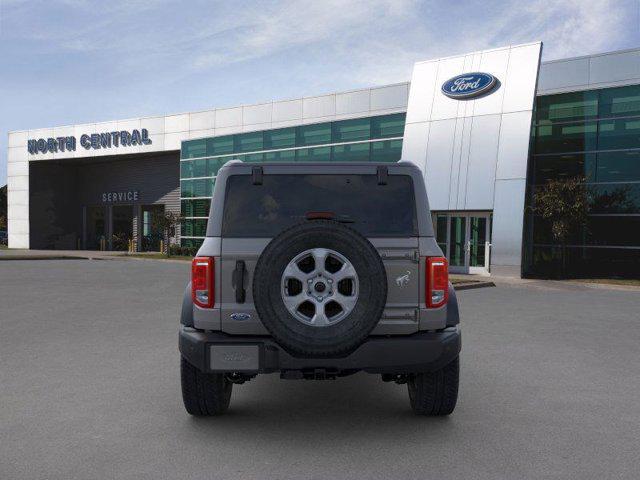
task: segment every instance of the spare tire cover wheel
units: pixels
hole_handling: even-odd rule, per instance
[[[256,309],[263,324],[279,344],[293,353],[308,356],[324,356],[344,354],[354,349],[364,341],[381,318],[386,301],[387,289],[385,268],[377,251],[369,241],[358,232],[342,224],[328,220],[315,220],[293,226],[276,237],[269,243],[258,260],[254,274],[253,287],[253,297]]]

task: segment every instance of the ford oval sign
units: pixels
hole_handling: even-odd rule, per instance
[[[451,98],[458,99],[466,99],[479,96],[492,90],[497,83],[497,79],[492,74],[478,72],[474,72],[456,76],[446,81],[441,88],[443,94]]]

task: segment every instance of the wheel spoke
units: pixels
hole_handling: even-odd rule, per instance
[[[354,307],[357,301],[357,295],[348,296],[337,292],[333,295],[333,300],[340,305],[343,311],[349,314]]]
[[[351,278],[356,278],[356,272],[353,266],[349,263],[344,263],[340,270],[339,270],[334,274],[332,276],[335,282],[338,282],[344,279]]]
[[[295,262],[291,262],[286,268],[283,274],[283,278],[290,278],[298,280],[303,283],[305,282],[307,276],[298,266]]]
[[[282,297],[286,308],[291,312],[295,314],[302,303],[307,300],[307,296],[303,290],[302,292],[296,295],[292,296],[283,295]]]
[[[314,248],[312,251],[312,255],[314,259],[315,268],[314,269],[314,273],[325,273],[325,263],[328,252],[326,249],[320,248]]]
[[[316,303],[316,309],[315,313],[310,322],[315,326],[324,326],[329,325],[330,322],[328,317],[326,315],[324,307],[324,304]]]

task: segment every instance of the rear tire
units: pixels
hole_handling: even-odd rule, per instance
[[[441,369],[434,372],[414,374],[410,376],[407,383],[410,402],[412,408],[415,414],[419,415],[434,416],[442,416],[451,414],[454,410],[457,402],[459,381],[459,356],[453,361]]]
[[[181,383],[183,400],[185,408],[189,414],[196,416],[211,416],[223,414],[229,407],[232,390],[232,383],[226,379],[224,374],[203,373],[182,357],[181,356]]]

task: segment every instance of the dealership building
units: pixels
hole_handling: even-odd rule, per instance
[[[118,249],[157,250],[160,238],[153,217],[168,210],[184,217],[172,240],[182,246],[197,247],[203,239],[217,172],[230,159],[252,162],[413,162],[423,170],[437,239],[454,272],[535,276],[553,276],[561,260],[569,274],[638,276],[640,271],[640,48],[540,63],[542,44],[537,42],[418,62],[408,82],[316,96],[171,115],[10,132],[8,146],[8,247],[39,249]],[[588,216],[559,246],[550,224],[535,208],[536,194],[548,181],[578,178],[588,192]]]

